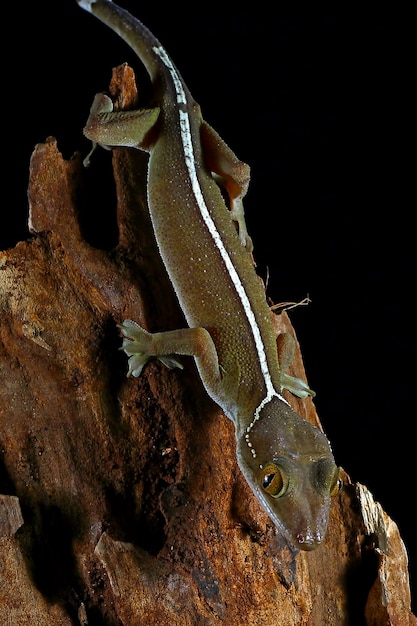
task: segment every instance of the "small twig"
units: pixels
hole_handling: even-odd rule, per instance
[[[284,302],[275,304],[270,307],[271,311],[274,311],[281,310],[279,311],[288,310],[301,306],[305,306],[308,305],[311,301],[311,300],[308,295],[305,298],[298,302]]]

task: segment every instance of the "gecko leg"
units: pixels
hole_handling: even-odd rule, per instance
[[[222,406],[229,418],[234,421],[239,390],[240,371],[237,361],[235,366],[229,366],[228,372],[219,365],[216,347],[208,331],[203,328],[188,328],[157,333],[150,333],[131,320],[125,320],[119,327],[124,337],[121,349],[127,354],[129,366],[128,376],[138,377],[149,360],[156,357],[169,368],[184,368],[175,356],[180,355],[194,356],[202,381],[206,388],[211,390],[210,396]]]
[[[150,145],[151,132],[159,116],[160,111],[159,107],[148,109],[141,109],[129,111],[114,111],[112,101],[106,94],[100,93],[95,96],[86,125],[83,131],[85,136],[93,142],[93,151],[96,144],[106,148],[113,147],[131,147],[141,149],[146,151]]]
[[[129,368],[128,375],[139,376],[143,368],[148,361],[155,357],[165,364],[168,368],[183,367],[175,355],[184,355],[193,356],[196,360],[197,364],[202,371],[208,371],[220,380],[220,372],[216,348],[208,331],[203,328],[188,328],[157,333],[150,333],[131,320],[125,320],[119,327],[124,337],[122,347],[129,359]]]
[[[309,396],[315,397],[315,392],[310,389],[305,381],[300,378],[291,376],[286,373],[294,357],[295,349],[295,343],[294,339],[290,334],[285,332],[280,334],[277,339],[277,344],[280,372],[280,390],[285,389],[289,390],[294,395],[300,398],[305,398]]]
[[[247,164],[239,160],[235,154],[218,134],[210,125],[203,121],[200,134],[203,147],[203,152],[206,164],[215,175],[215,179],[218,184],[225,189],[228,195],[232,220],[236,222],[240,239],[242,243],[247,249],[251,253],[253,249],[252,241],[248,233],[245,220],[243,204],[243,200],[248,188],[250,177],[250,169]]]

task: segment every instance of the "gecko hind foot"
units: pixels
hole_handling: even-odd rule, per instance
[[[148,361],[156,356],[167,368],[183,368],[182,364],[172,355],[159,355],[153,350],[154,346],[153,335],[131,320],[125,320],[118,326],[123,336],[123,341],[120,349],[124,351],[128,357],[128,363],[129,367],[127,375],[136,377],[140,376],[141,372]]]

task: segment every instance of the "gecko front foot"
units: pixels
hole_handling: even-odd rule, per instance
[[[314,391],[310,389],[305,381],[300,378],[291,376],[285,373],[281,373],[281,390],[286,389],[294,395],[299,398],[304,399],[310,396],[313,397],[316,395]]]
[[[309,396],[313,397],[317,394],[310,389],[305,381],[300,378],[291,376],[286,373],[294,357],[296,344],[294,339],[289,333],[285,332],[279,335],[277,339],[277,345],[280,370],[280,390],[287,389],[294,395],[302,399],[306,398]]]
[[[244,212],[243,203],[241,198],[235,198],[231,203],[231,209],[230,209],[232,220],[236,222],[238,228],[238,232],[241,243],[246,248],[249,253],[253,253],[253,245],[251,237],[249,235],[247,230]]]
[[[118,326],[124,338],[121,347],[128,357],[128,361],[129,367],[127,376],[139,377],[145,365],[151,358],[156,357],[167,367],[171,369],[177,367],[181,369],[183,368],[182,364],[171,355],[161,355],[155,350],[154,341],[154,336],[132,320],[124,320],[124,322]]]

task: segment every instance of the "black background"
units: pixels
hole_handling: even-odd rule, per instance
[[[290,313],[301,344],[310,385],[317,391],[317,409],[338,461],[355,481],[365,484],[398,526],[409,553],[412,585],[417,579],[417,548],[415,515],[416,473],[416,331],[415,192],[415,35],[411,9],[346,7],[320,9],[301,4],[290,12],[278,4],[252,3],[247,5],[230,3],[145,3],[125,0],[122,5],[140,18],[164,44],[203,110],[204,117],[252,169],[252,181],[245,205],[260,275],[269,275],[268,295],[276,302],[311,297],[311,304]],[[81,133],[94,93],[107,89],[112,67],[128,60],[138,71],[141,66],[124,43],[72,1],[50,1],[8,5],[2,21],[6,33],[10,24],[11,36],[3,63],[3,151],[7,156],[6,196],[11,199],[3,207],[0,247],[8,247],[27,237],[27,208],[26,191],[30,155],[36,143],[53,134],[66,159],[78,150],[84,153],[90,148]]]

